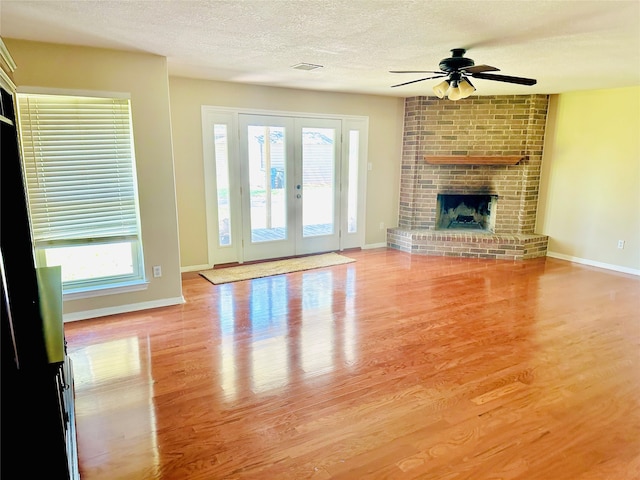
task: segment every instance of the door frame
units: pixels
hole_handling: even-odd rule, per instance
[[[363,247],[365,238],[366,191],[368,158],[367,153],[369,116],[362,116],[254,109],[202,105],[201,109],[203,152],[208,265],[213,266],[228,263],[244,263],[242,244],[242,192],[239,184],[231,185],[229,198],[232,221],[230,232],[232,240],[230,245],[221,246],[218,241],[219,235],[216,180],[215,145],[213,133],[214,125],[223,124],[227,126],[229,175],[239,180],[240,176],[239,114],[318,119],[342,120],[342,128],[341,199],[341,211],[346,213],[348,206],[348,195],[342,193],[347,189],[349,174],[350,132],[357,132],[358,141],[357,188],[357,223],[354,231],[349,232],[349,220],[346,215],[340,215],[340,251],[345,249]]]

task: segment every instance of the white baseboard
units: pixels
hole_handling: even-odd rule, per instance
[[[208,270],[212,268],[211,266],[207,264],[202,264],[204,265],[197,265],[185,266],[180,268],[181,273],[185,273],[192,272]]]
[[[180,268],[180,272],[183,273],[197,272],[212,269],[213,267],[207,264],[197,265],[184,266]],[[362,247],[363,250],[368,249],[382,248],[387,247],[387,243],[378,243],[374,244],[369,244]]]
[[[95,318],[105,316],[149,309],[175,305],[184,304],[186,300],[181,295],[180,297],[170,298],[159,300],[126,305],[121,305],[113,307],[63,314],[63,322],[70,322]]]
[[[382,248],[387,247],[387,243],[385,242],[382,243],[368,244],[367,244],[362,247],[363,250],[369,249]]]
[[[548,251],[546,256],[576,263],[582,264],[629,274],[636,275],[640,276],[640,269],[634,269],[611,264],[604,263],[591,260]]]

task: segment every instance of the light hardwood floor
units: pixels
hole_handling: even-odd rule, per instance
[[[640,479],[640,278],[549,258],[514,262],[417,256],[384,249],[343,252],[356,263],[217,286],[194,273],[183,275],[184,305],[69,323],[64,326],[75,373],[79,460],[82,480],[157,479],[432,479],[621,480]]]

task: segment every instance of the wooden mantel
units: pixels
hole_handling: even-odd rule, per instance
[[[424,156],[426,163],[436,165],[514,165],[524,158],[521,154],[516,156]]]

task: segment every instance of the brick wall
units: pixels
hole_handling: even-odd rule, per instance
[[[548,99],[546,95],[519,96],[483,96],[454,101],[429,97],[414,97],[405,99],[405,114],[398,228],[387,230],[387,242],[390,247],[421,254],[522,260],[546,255],[548,237],[534,234]],[[490,236],[468,232],[436,231],[437,193],[460,194],[482,194],[497,195],[495,230]],[[516,155],[524,157],[517,165],[429,165],[424,160],[425,155],[511,156]]]
[[[525,96],[483,96],[454,101],[429,97],[406,98],[399,214],[399,229],[435,229],[436,203],[437,193],[473,194],[477,193],[498,195],[495,233],[534,233],[541,162],[548,101],[547,95]],[[461,165],[451,166],[425,164],[424,155],[521,155],[525,158],[516,165],[502,166]]]

